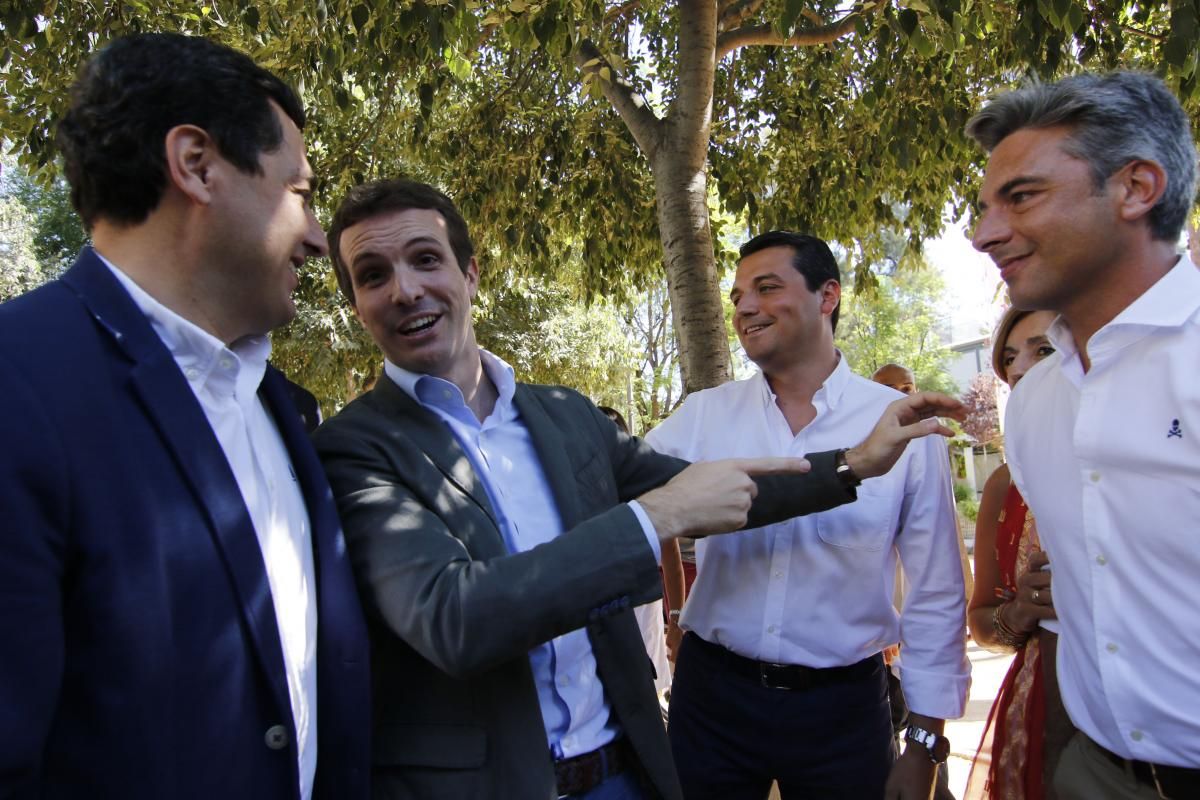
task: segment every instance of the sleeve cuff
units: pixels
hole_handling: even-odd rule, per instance
[[[656,530],[647,514],[637,501],[628,501],[628,505],[633,512],[641,526],[642,530],[653,553],[656,563],[661,566],[661,545]]]
[[[909,709],[913,712],[937,719],[948,720],[958,719],[964,714],[971,683],[969,667],[967,671],[947,674],[915,670],[902,663],[900,669],[900,680]]]

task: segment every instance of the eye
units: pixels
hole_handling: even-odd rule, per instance
[[[1036,354],[1038,359],[1042,359],[1047,357],[1055,352],[1055,348],[1047,343],[1038,347]]]
[[[771,284],[762,284],[758,287],[760,292],[760,293],[769,292],[776,290],[778,286]]]
[[[431,251],[426,251],[417,255],[414,260],[414,265],[419,268],[424,268],[429,269],[436,268],[441,262],[441,258],[439,254]]]
[[[1015,360],[1015,355],[1008,354],[1003,357],[1001,362],[1003,366],[1007,367],[1011,365]]]
[[[383,280],[385,274],[383,270],[371,267],[362,269],[354,274],[354,284],[357,286],[370,287],[380,284]]]
[[[1019,191],[1014,191],[1009,195],[1010,203],[1014,205],[1018,205],[1033,197],[1035,193],[1027,190],[1021,190]]]

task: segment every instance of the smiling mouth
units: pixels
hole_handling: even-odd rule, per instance
[[[420,334],[430,329],[440,319],[440,315],[423,315],[407,322],[398,329],[400,333],[407,336]]]
[[[1025,262],[1027,255],[1022,255],[1005,259],[997,263],[1000,273],[1001,279],[1007,279],[1007,275]]]
[[[750,325],[743,328],[743,335],[751,335],[769,327],[770,323],[757,323],[759,324]]]

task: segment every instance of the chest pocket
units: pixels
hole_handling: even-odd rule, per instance
[[[866,551],[878,551],[890,543],[896,493],[900,488],[889,482],[875,480],[866,482],[858,488],[858,500],[820,513],[816,519],[819,538],[825,543],[835,547]]]

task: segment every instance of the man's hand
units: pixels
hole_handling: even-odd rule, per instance
[[[916,742],[910,743],[904,742],[905,751],[892,767],[885,788],[885,800],[928,800],[932,795],[937,766],[931,759],[927,748]],[[941,735],[944,730],[945,721],[916,713],[910,713],[909,723],[925,730]]]
[[[900,457],[910,440],[936,433],[950,438],[955,433],[940,422],[938,416],[947,416],[962,421],[967,413],[961,402],[954,398],[937,392],[920,392],[895,401],[889,405],[872,431],[864,441],[846,452],[846,461],[860,480],[887,473]]]
[[[932,794],[937,765],[931,761],[924,748],[919,745],[906,745],[905,751],[894,764],[889,774],[885,789],[885,800],[929,800]]]
[[[755,459],[729,459],[692,464],[666,484],[636,499],[652,522],[660,540],[664,542],[683,536],[700,536],[723,533],[739,529],[746,524],[748,511],[757,492],[752,476],[774,474],[798,474],[808,472],[811,466],[805,458],[759,458]]]
[[[668,622],[666,633],[666,643],[668,651],[668,658],[671,663],[675,662],[683,634],[682,629],[678,626],[677,621],[673,619]]]

